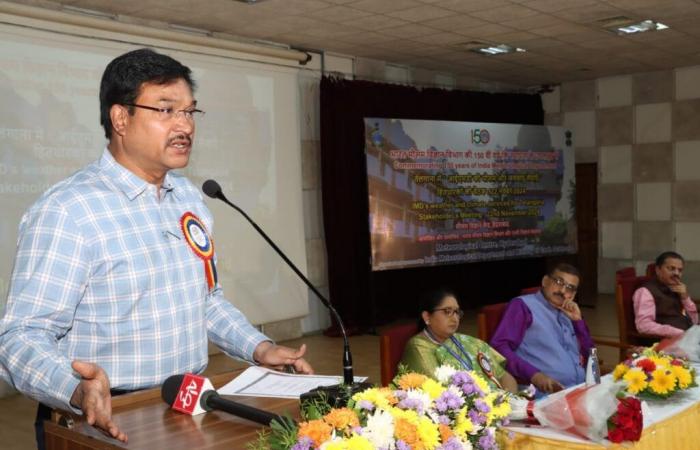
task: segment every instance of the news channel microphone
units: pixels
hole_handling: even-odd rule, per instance
[[[269,427],[273,420],[283,423],[284,419],[279,415],[223,398],[218,394],[209,380],[204,377],[189,373],[182,375],[174,375],[167,378],[163,384],[161,391],[162,398],[173,410],[190,415],[197,415],[214,410],[222,411]]]

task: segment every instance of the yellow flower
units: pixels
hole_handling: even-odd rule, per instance
[[[436,424],[426,417],[421,417],[417,429],[418,435],[424,446],[428,450],[432,450],[436,448],[439,444],[440,435],[439,430]]]
[[[619,363],[615,368],[612,375],[614,380],[616,381],[623,377],[623,376],[629,369],[629,368],[626,364],[622,363]]]
[[[679,388],[684,389],[688,388],[688,386],[693,382],[693,378],[689,370],[682,366],[677,366],[673,365],[671,368],[672,373],[677,377],[678,383]]]
[[[399,408],[391,408],[389,412],[391,414],[395,421],[400,419],[404,420],[413,425],[417,427],[419,419],[417,412],[414,410],[403,410]]]
[[[359,426],[359,420],[355,412],[348,408],[340,408],[336,409],[332,409],[324,418],[325,422],[332,426],[334,428],[340,430],[344,430],[349,427],[355,427]]]
[[[474,424],[472,423],[470,419],[467,415],[467,407],[462,408],[457,416],[454,431],[456,435],[463,439],[466,438],[467,434],[472,432],[474,428]]]
[[[640,369],[636,368],[632,368],[625,373],[623,377],[624,381],[628,383],[627,390],[632,394],[636,394],[643,390],[647,388],[646,374]]]
[[[370,441],[366,438],[362,436],[355,434],[346,441],[346,445],[348,450],[373,450],[373,447]]]
[[[496,404],[496,400],[503,395],[496,392],[493,392],[484,399],[491,409],[487,415],[487,426],[491,424],[492,421],[508,416],[511,411],[511,407],[509,401],[505,398],[500,400],[501,404]]]
[[[363,400],[368,401],[377,406],[378,408],[383,409],[390,407],[390,402],[384,390],[382,390],[375,388],[371,388],[356,394],[351,398],[357,403]]]
[[[481,390],[484,394],[488,394],[492,391],[487,381],[475,372],[470,370],[469,375],[474,379],[475,383]]]
[[[447,389],[436,381],[432,379],[426,379],[421,386],[421,389],[429,396],[432,401],[436,399]]]
[[[421,374],[415,373],[408,373],[403,375],[398,379],[397,384],[402,390],[414,389],[418,388],[423,384],[427,378],[426,376]]]
[[[649,382],[649,386],[654,393],[663,395],[674,391],[676,383],[676,376],[671,372],[664,369],[658,369],[651,373],[652,380]]]
[[[342,440],[336,440],[327,443],[323,446],[324,450],[346,450],[348,449],[347,442]]]

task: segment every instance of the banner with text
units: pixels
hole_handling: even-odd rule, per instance
[[[570,132],[560,127],[507,124],[372,118],[365,118],[365,144],[369,197],[369,222],[372,252],[372,270],[381,270],[576,253],[574,151]]]

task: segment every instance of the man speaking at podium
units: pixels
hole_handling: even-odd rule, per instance
[[[230,356],[270,367],[292,365],[300,373],[313,373],[303,356],[306,348],[293,349],[276,345],[252,326],[239,310],[224,298],[216,273],[216,259],[211,235],[213,219],[199,192],[186,178],[171,171],[187,166],[192,147],[196,118],[202,115],[193,96],[195,85],[189,68],[169,57],[145,48],[121,55],[107,65],[100,85],[100,120],[109,142],[100,159],[50,188],[23,216],[5,315],[0,322],[0,375],[17,389],[40,402],[36,425],[38,447],[43,448],[43,421],[54,407],[85,414],[87,421],[117,439],[127,442],[127,436],[111,419],[111,394],[159,386],[168,376],[188,372],[201,373],[208,363],[207,342],[209,338]]]

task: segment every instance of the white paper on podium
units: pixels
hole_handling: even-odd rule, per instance
[[[266,397],[287,398],[299,398],[301,394],[320,386],[327,386],[342,383],[342,377],[336,376],[292,374],[284,373],[257,366],[251,366],[230,382],[217,391],[222,395],[232,395]],[[355,382],[365,381],[368,377],[354,377]]]

